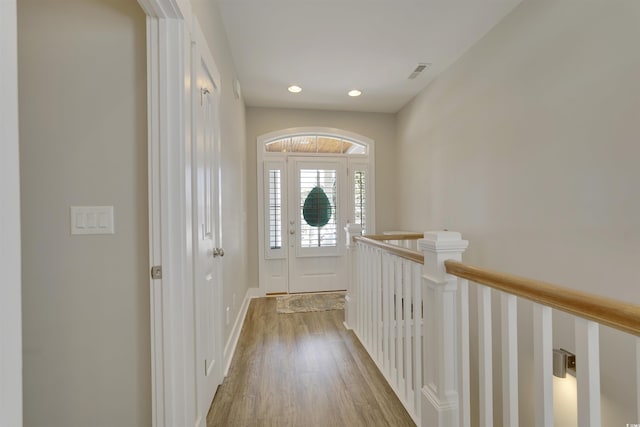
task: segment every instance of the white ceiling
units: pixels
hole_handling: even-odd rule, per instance
[[[376,112],[397,112],[438,74],[448,67],[513,9],[522,0],[218,0],[245,101],[248,106],[302,108]],[[407,79],[419,63],[432,63],[415,81]],[[300,85],[304,91],[299,94],[290,94],[286,88],[292,84]],[[364,93],[358,98],[347,97],[346,92],[355,87]]]

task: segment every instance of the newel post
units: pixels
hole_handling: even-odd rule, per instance
[[[350,329],[355,328],[358,316],[356,307],[358,295],[357,294],[357,276],[358,272],[357,263],[357,252],[352,237],[362,235],[362,229],[361,225],[348,223],[344,229],[346,233],[347,283],[346,289],[347,291],[345,298],[345,328]]]
[[[457,299],[457,278],[446,273],[444,262],[449,259],[460,261],[469,241],[461,240],[461,234],[456,232],[441,231],[439,232],[426,232],[423,239],[419,240],[418,247],[424,254],[424,261],[422,281],[425,306],[425,339],[423,340],[424,380],[422,391],[422,427],[459,427],[458,352]]]

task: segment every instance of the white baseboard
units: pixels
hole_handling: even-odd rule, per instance
[[[351,330],[352,328],[349,324],[349,320],[348,318],[352,310],[356,309],[355,308],[350,306],[352,301],[351,302],[352,298],[349,294],[345,294],[345,319],[343,323],[344,327],[348,330]]]
[[[248,288],[241,307],[236,318],[231,332],[224,349],[224,377],[226,377],[228,373],[233,356],[234,355],[239,338],[241,330],[245,320],[249,305],[251,299],[256,298],[260,296],[260,292],[258,288]]]
[[[249,299],[263,297],[266,295],[257,287],[252,287],[247,289],[247,295]]]

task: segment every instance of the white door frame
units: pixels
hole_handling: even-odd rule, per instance
[[[186,0],[138,0],[147,17],[148,153],[150,266],[162,266],[161,279],[150,279],[152,422],[153,427],[192,426],[195,420],[192,402],[195,397],[194,359],[193,355],[194,343],[192,316],[193,308],[188,284],[193,283],[192,256],[186,224],[190,224],[190,196],[187,191],[186,163],[190,157],[191,132],[190,89],[191,66],[190,62],[192,15],[190,3]]]
[[[256,154],[256,171],[258,183],[257,187],[258,211],[258,242],[259,252],[258,256],[259,266],[259,294],[264,295],[270,291],[265,281],[268,268],[266,264],[266,258],[279,258],[283,256],[290,256],[288,249],[281,251],[274,257],[270,256],[265,249],[265,235],[264,190],[265,180],[263,167],[265,163],[277,164],[282,163],[282,170],[287,171],[286,160],[287,155],[279,153],[266,153],[264,148],[266,143],[285,137],[315,135],[342,138],[355,141],[368,147],[368,156],[358,155],[349,156],[349,168],[353,164],[367,164],[369,179],[369,186],[367,206],[368,223],[370,224],[369,233],[375,233],[375,141],[365,136],[346,130],[328,127],[294,127],[267,133],[257,137]],[[335,157],[335,154],[317,154],[318,157]],[[297,155],[308,157],[308,153],[297,153]],[[350,181],[351,176],[349,173],[346,181]],[[288,183],[285,172],[284,182]],[[344,231],[338,228],[339,233]]]
[[[194,404],[197,386],[195,337],[194,308],[194,273],[192,231],[197,225],[192,223],[191,165],[193,148],[192,91],[192,44],[200,43],[199,50],[210,69],[215,70],[215,83],[220,88],[220,77],[203,35],[193,14],[188,0],[137,0],[147,15],[148,147],[150,266],[162,266],[162,278],[150,279],[152,422],[153,427],[194,426],[200,421]],[[222,335],[216,341],[222,343]]]
[[[23,420],[22,393],[22,335],[21,302],[21,249],[19,165],[17,53],[17,20],[15,0],[0,0],[0,95],[0,162],[0,270],[2,274],[2,283],[0,287],[0,426],[22,426]]]

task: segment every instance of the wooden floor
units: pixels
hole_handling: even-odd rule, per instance
[[[415,426],[410,417],[383,378],[353,333],[343,327],[344,312],[340,310],[308,313],[276,314],[276,298],[261,298],[252,300],[228,376],[218,390],[207,417],[207,426],[302,426],[306,427],[345,426]]]

